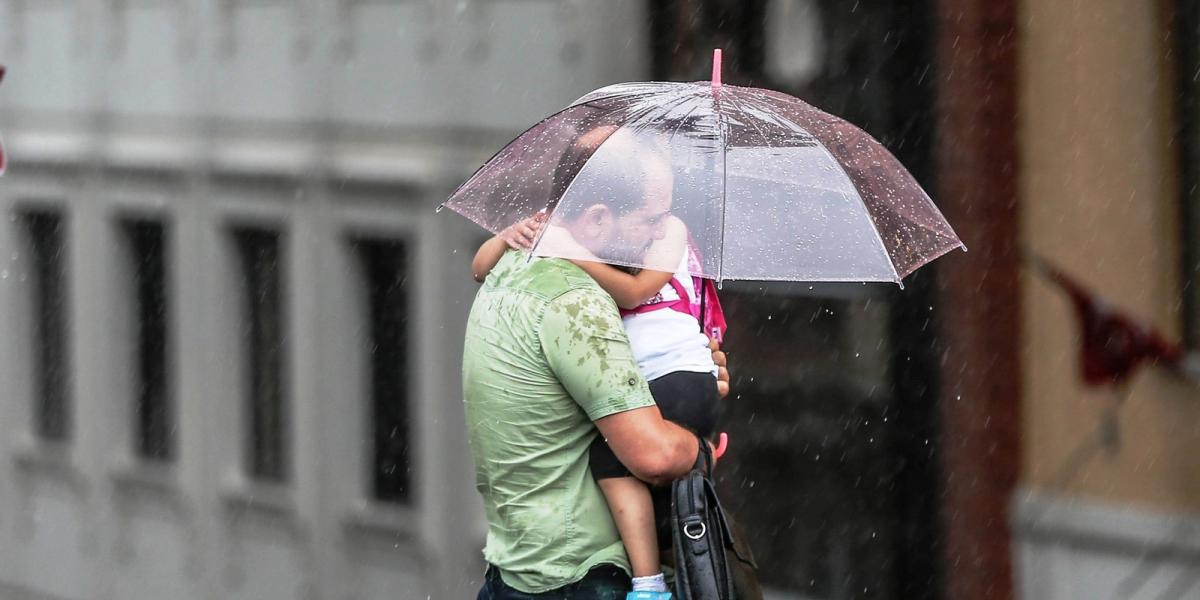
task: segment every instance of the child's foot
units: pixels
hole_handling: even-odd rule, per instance
[[[643,591],[631,591],[626,595],[625,600],[671,600],[673,597],[671,592]]]
[[[668,590],[664,575],[662,572],[649,576],[633,577],[632,580],[633,591],[628,593],[625,600],[671,600],[672,595]]]

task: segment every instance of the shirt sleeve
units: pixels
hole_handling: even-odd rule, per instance
[[[639,371],[614,302],[608,295],[599,291],[576,289],[561,295],[548,304],[539,332],[542,347],[550,367],[566,390],[593,421],[612,414],[653,405],[654,401],[646,381]]]

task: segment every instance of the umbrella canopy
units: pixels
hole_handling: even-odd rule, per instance
[[[676,272],[679,264],[654,264],[644,253],[666,213],[684,223],[699,261],[692,261],[691,274],[716,279],[815,281],[900,281],[904,276],[962,243],[914,178],[881,144],[856,127],[788,95],[761,89],[719,85],[719,61],[712,82],[655,82],[618,84],[596,90],[528,129],[486,163],[443,204],[495,233],[540,211],[549,211],[549,225],[534,247],[534,254],[587,259],[634,267]],[[587,211],[598,204],[609,206],[610,230],[603,243],[583,244],[560,231],[580,231],[579,218],[592,218],[598,228],[603,217]]]

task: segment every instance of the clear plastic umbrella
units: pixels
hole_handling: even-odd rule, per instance
[[[689,267],[693,275],[717,279],[812,281],[899,281],[918,267],[963,244],[912,176],[881,144],[856,127],[788,95],[768,90],[720,85],[720,51],[716,51],[713,81],[689,83],[656,82],[616,84],[594,91],[528,129],[486,163],[443,204],[494,233],[544,210],[550,221],[533,247],[534,254],[584,259],[673,272],[679,264],[656,264],[645,252],[666,212],[684,223],[698,259]],[[593,237],[580,244],[580,232]]]

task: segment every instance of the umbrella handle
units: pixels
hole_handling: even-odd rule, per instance
[[[713,458],[720,458],[727,451],[729,437],[726,432],[721,432],[718,437],[718,442],[716,447],[713,451]]]

